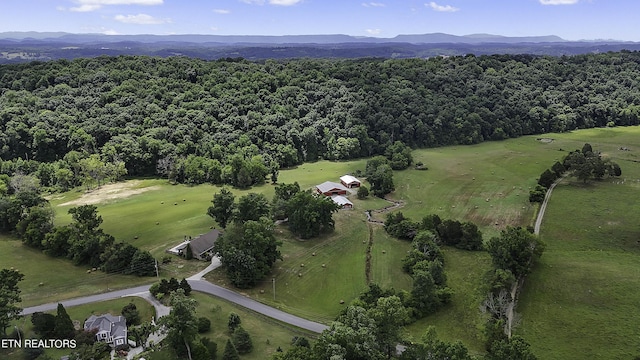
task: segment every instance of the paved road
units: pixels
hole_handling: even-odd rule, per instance
[[[219,297],[264,315],[291,325],[317,333],[321,333],[328,326],[298,317],[261,303],[222,287],[210,283],[204,280],[196,280],[192,279],[188,281],[193,290]],[[136,287],[73,299],[61,301],[64,306],[67,307],[119,298],[127,296],[140,296],[146,298],[144,294],[148,293],[149,285],[145,285]],[[21,314],[26,315],[41,311],[41,312],[55,310],[58,302],[25,308]],[[164,315],[160,312],[159,316]]]
[[[58,303],[62,303],[66,307],[75,306],[90,303],[120,298],[126,296],[131,296],[135,294],[146,292],[149,290],[150,285],[143,285],[141,286],[115,291],[83,297],[51,303],[25,308],[21,314],[26,315],[31,314],[38,311],[42,312],[47,311],[56,310]]]
[[[319,333],[328,328],[326,325],[314,322],[298,317],[261,303],[239,294],[235,292],[203,280],[188,280],[193,290],[205,293],[219,297],[254,311],[272,318],[294,326],[314,332]]]

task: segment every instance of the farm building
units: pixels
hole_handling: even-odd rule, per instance
[[[345,197],[340,195],[334,195],[336,196],[332,196],[332,200],[342,208],[345,209],[352,209],[354,204]]]
[[[105,342],[113,346],[123,345],[127,344],[127,330],[126,319],[122,316],[114,316],[110,314],[106,314],[98,316],[92,315],[84,322],[84,330],[87,331],[97,329],[96,340]]]
[[[348,191],[346,187],[340,183],[331,182],[327,181],[323,183],[316,186],[317,193],[322,194],[326,196],[341,195],[346,195]]]
[[[345,175],[341,177],[340,176],[340,180],[343,185],[348,188],[353,188],[360,187],[362,182],[358,179],[350,175]]]
[[[180,256],[186,256],[187,246],[190,246],[194,258],[201,260],[209,260],[211,257],[214,244],[217,239],[221,234],[220,230],[214,229],[206,234],[202,234],[195,238],[190,240],[186,240],[180,244],[168,250],[169,253]]]

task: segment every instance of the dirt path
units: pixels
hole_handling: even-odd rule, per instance
[[[366,251],[365,272],[365,276],[367,284],[371,284],[371,273],[372,263],[371,265],[372,257],[371,252],[374,240],[373,235],[373,229],[372,224],[380,225],[385,223],[379,220],[374,220],[371,215],[374,213],[378,214],[390,212],[391,211],[402,207],[406,204],[402,201],[396,201],[383,198],[383,199],[392,204],[380,209],[364,211],[367,217],[367,225],[369,233],[368,242]]]
[[[98,188],[89,191],[85,193],[78,199],[60,204],[59,206],[78,205],[84,205],[97,204],[116,199],[120,199],[143,193],[148,191],[157,190],[161,188],[160,186],[138,187],[141,183],[140,179],[130,181],[104,185]]]

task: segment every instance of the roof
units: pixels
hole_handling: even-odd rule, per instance
[[[355,182],[360,183],[362,182],[358,179],[350,175],[345,175],[341,177],[340,176],[340,180],[348,184],[353,183]]]
[[[106,314],[98,316],[92,315],[85,321],[84,326],[84,330],[98,329],[98,332],[106,331],[114,338],[122,337],[126,337],[126,332],[127,328],[126,323],[126,319],[122,316],[114,316],[110,314]]]
[[[349,205],[353,206],[353,203],[346,198],[346,197],[338,195],[334,195],[336,196],[332,196],[332,200],[337,204],[341,206]]]
[[[332,190],[336,189],[345,191],[349,190],[343,185],[344,184],[327,181],[323,183],[316,186],[316,188],[322,192],[322,193],[329,192]]]
[[[214,229],[209,232],[205,234],[202,234],[194,239],[193,238],[190,242],[191,249],[193,253],[199,255],[209,250],[214,246],[215,242],[221,233],[218,229]]]

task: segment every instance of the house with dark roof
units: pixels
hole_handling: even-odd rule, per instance
[[[327,196],[342,195],[346,195],[348,191],[346,187],[340,183],[331,182],[327,181],[323,183],[316,186],[316,192],[323,195]]]
[[[190,246],[194,258],[206,261],[210,260],[213,253],[213,247],[217,239],[221,234],[220,230],[214,229],[209,232],[201,235],[193,239],[187,239],[178,245],[166,251],[169,253],[180,256],[186,256],[188,246]]]
[[[122,316],[114,316],[110,314],[99,315],[101,316],[92,315],[84,322],[84,329],[86,332],[97,328],[96,339],[98,341],[105,342],[115,347],[116,346],[127,344],[127,330],[126,319]]]
[[[214,229],[209,232],[200,235],[194,239],[192,239],[189,243],[194,258],[201,260],[210,260],[213,253],[213,249],[215,242],[221,234],[221,233],[218,229]]]
[[[340,176],[340,180],[343,185],[348,188],[356,188],[361,186],[361,181],[355,177],[350,175],[345,175],[341,177]]]

